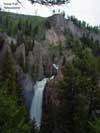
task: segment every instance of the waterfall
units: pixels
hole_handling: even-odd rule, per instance
[[[31,120],[35,120],[36,124],[39,129],[41,122],[42,107],[42,102],[44,89],[46,84],[48,80],[48,78],[45,78],[41,81],[37,81],[34,87],[34,92],[35,90],[34,95],[32,101],[32,103],[30,111],[30,116]]]
[[[32,101],[32,103],[30,111],[30,118],[31,120],[35,120],[36,124],[37,127],[40,128],[42,112],[42,108],[43,94],[45,87],[46,84],[48,80],[53,80],[55,77],[53,74],[52,77],[48,78],[45,78],[41,81],[37,81],[34,87],[34,95]],[[58,65],[54,64],[53,63],[53,67],[58,71],[59,68]]]
[[[58,71],[59,67],[58,65],[54,64],[53,63],[53,67]]]

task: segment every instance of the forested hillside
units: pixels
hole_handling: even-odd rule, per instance
[[[64,18],[64,14],[57,14],[48,18],[37,17],[21,15],[12,14],[8,13],[0,12],[0,106],[0,133],[100,133],[100,32],[98,27],[92,27],[86,24],[86,22],[82,22],[73,17],[70,17],[67,19]],[[30,110],[33,98],[35,94],[35,83],[45,78],[49,79],[46,84],[43,94],[42,111],[42,119],[40,125],[40,129],[38,128],[34,119],[30,121]]]

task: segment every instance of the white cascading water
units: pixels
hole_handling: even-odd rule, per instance
[[[55,64],[52,65],[58,72],[59,66]]]
[[[30,112],[30,116],[31,120],[35,120],[37,127],[39,128],[41,123],[41,119],[42,107],[42,102],[44,89],[46,84],[48,80],[48,78],[45,78],[41,81],[37,81],[34,87],[34,92],[35,90],[34,94],[31,107]]]
[[[52,80],[56,77],[54,75],[50,78],[45,78],[41,81],[37,81],[34,87],[34,95],[32,101],[32,103],[30,111],[30,118],[31,120],[35,120],[36,124],[37,127],[40,128],[42,112],[42,108],[43,94],[45,87],[46,84],[48,80]],[[53,67],[58,71],[59,68],[58,65],[54,64],[53,63]]]

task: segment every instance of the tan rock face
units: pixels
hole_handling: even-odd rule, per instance
[[[65,19],[63,15],[64,14],[56,14],[56,15],[49,17],[47,21],[50,26],[50,30],[49,28],[46,32],[46,40],[50,43],[54,43],[56,45],[62,44],[63,45],[65,40],[64,33],[63,35],[65,28]]]
[[[55,32],[54,29],[51,29],[47,31],[46,34],[46,41],[47,39],[49,43],[55,43],[53,44],[58,45],[59,40],[58,36]]]
[[[60,34],[58,35],[53,28],[51,29],[49,29],[46,33],[46,39],[49,43],[53,44],[52,43],[56,45],[59,45],[61,43],[63,46],[65,39],[64,35]]]
[[[50,26],[57,30],[59,32],[63,32],[65,28],[65,19],[63,14],[57,14],[55,15],[54,15],[48,18],[48,22]]]

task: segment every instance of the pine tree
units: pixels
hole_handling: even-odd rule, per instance
[[[17,76],[16,78],[16,70],[14,61],[12,56],[10,52],[7,50],[7,51],[4,58],[3,59],[2,66],[1,64],[2,76],[2,81],[5,82],[5,80],[8,84],[8,92],[11,94],[15,95],[16,93],[16,86],[17,88],[16,80]]]
[[[100,118],[96,118],[94,121],[90,122],[89,123],[90,129],[90,133],[100,133]]]
[[[0,86],[0,112],[1,117],[0,118],[0,132],[3,133],[30,133],[31,131],[30,132],[31,127],[28,123],[28,119],[27,117],[28,115],[26,111],[26,109],[22,104],[21,106],[17,104],[18,98],[16,94],[16,96],[14,95],[15,96],[8,95],[8,91],[9,87],[8,88],[8,83],[6,81],[1,85],[3,86]]]

